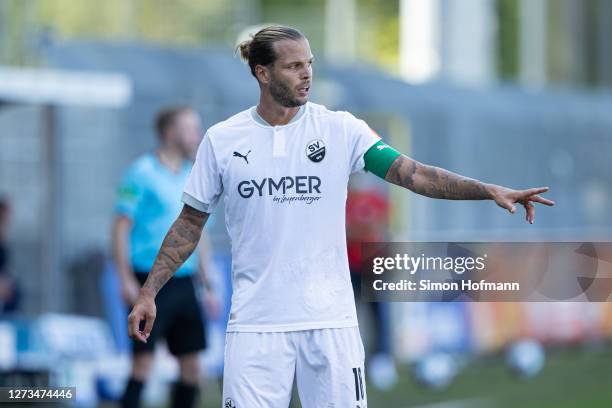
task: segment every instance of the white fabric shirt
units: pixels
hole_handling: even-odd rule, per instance
[[[220,199],[224,198],[226,226],[231,239],[233,296],[227,331],[273,332],[357,326],[357,321],[346,252],[345,209],[349,174],[364,169],[364,153],[379,140],[364,121],[357,119],[349,113],[330,111],[323,106],[308,102],[288,125],[271,127],[261,119],[253,107],[211,127],[207,132],[198,150],[197,157],[184,190],[183,202],[201,211],[212,212]]]

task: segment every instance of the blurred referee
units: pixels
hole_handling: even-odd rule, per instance
[[[160,144],[156,151],[139,157],[128,169],[119,188],[113,232],[113,251],[120,279],[122,297],[129,306],[133,305],[153,263],[167,231],[182,209],[181,197],[184,185],[191,168],[190,158],[201,140],[201,128],[199,116],[189,107],[171,107],[158,113],[155,124]],[[139,407],[143,387],[152,366],[154,348],[158,339],[165,338],[169,350],[178,360],[180,368],[180,380],[173,386],[171,407],[194,408],[198,395],[199,369],[198,354],[205,346],[205,333],[201,304],[197,298],[193,277],[199,273],[205,288],[205,297],[210,306],[214,304],[204,270],[202,253],[204,246],[200,246],[200,256],[191,256],[178,270],[174,277],[159,294],[157,298],[158,322],[147,342],[133,342],[133,358],[131,375],[122,399],[122,408]]]

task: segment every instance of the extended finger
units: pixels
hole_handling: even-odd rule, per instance
[[[527,201],[524,205],[524,206],[526,210],[526,220],[531,224],[533,224],[535,217],[535,206],[529,202]]]
[[[555,204],[555,202],[551,200],[546,199],[538,195],[536,195],[528,197],[528,200],[542,204],[549,206],[554,206]]]
[[[543,193],[548,191],[550,187],[540,187],[536,188],[533,188],[525,190],[520,191],[520,196],[522,197],[526,197]]]

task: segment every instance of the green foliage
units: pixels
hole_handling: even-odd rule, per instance
[[[362,0],[358,2],[358,18],[359,22],[358,47],[358,56],[389,72],[397,73],[399,65],[399,2],[387,0]]]
[[[31,0],[25,1],[3,0],[6,15],[2,19],[12,25],[11,32],[22,33],[50,30],[61,38],[73,38],[77,37],[111,39],[138,39],[165,44],[197,45],[230,41],[234,28],[233,6],[237,3],[220,0],[197,1],[193,0],[103,0]],[[28,14],[31,20],[28,25],[21,23],[24,12]]]
[[[262,23],[278,23],[296,26],[308,36],[313,49],[322,55],[325,42],[325,20],[326,0],[305,0],[300,2],[283,0],[205,0],[103,0],[1,0],[3,5],[2,22],[5,26],[0,44],[4,46],[3,59],[24,64],[31,62],[36,51],[26,40],[38,36],[41,32],[49,31],[61,39],[81,38],[109,40],[145,41],[173,46],[197,46],[215,44],[233,47],[237,35],[246,25]],[[397,71],[399,42],[399,3],[394,0],[355,0],[357,9],[357,58],[392,72]]]
[[[519,4],[518,0],[497,0],[498,32],[497,61],[498,73],[502,79],[517,79],[519,71]]]

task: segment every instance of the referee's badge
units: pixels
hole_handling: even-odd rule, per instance
[[[306,147],[306,154],[308,158],[312,161],[316,163],[321,162],[325,156],[326,152],[325,145],[321,139],[316,139],[309,142]]]

